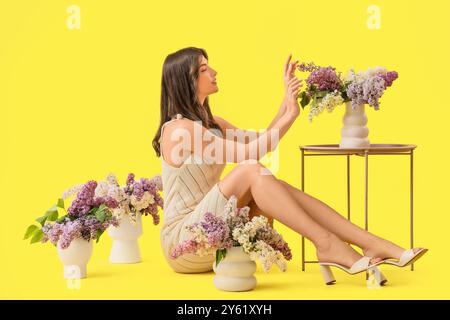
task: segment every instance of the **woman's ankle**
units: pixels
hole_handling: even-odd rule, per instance
[[[367,251],[368,251],[377,246],[378,246],[383,239],[375,235],[371,234],[369,234],[363,243],[359,246],[364,252]]]
[[[330,250],[332,246],[333,242],[338,240],[337,236],[330,232],[327,232],[320,236],[321,237],[316,237],[313,241],[314,246],[316,247],[317,252],[326,252]]]

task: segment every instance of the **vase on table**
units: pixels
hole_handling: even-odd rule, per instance
[[[64,265],[64,278],[69,279],[78,279],[85,278],[87,274],[87,264],[92,254],[93,246],[93,240],[89,241],[80,238],[72,240],[68,248],[62,249],[59,240],[57,246],[57,251],[60,259]]]
[[[368,120],[365,111],[365,104],[358,105],[354,108],[352,107],[351,102],[346,102],[345,105],[346,106],[345,113],[343,117],[343,126],[341,130],[341,135],[340,148],[366,148],[370,147],[370,142],[368,138],[369,130],[366,125]]]
[[[224,258],[216,265],[214,261],[213,268],[215,275],[213,281],[216,288],[226,291],[246,291],[254,289],[256,287],[257,281],[254,275],[256,268],[256,263],[250,259],[250,256],[244,251],[242,246],[229,248]]]
[[[141,258],[138,239],[143,233],[142,226],[141,213],[137,213],[136,222],[133,224],[128,216],[124,216],[120,221],[118,227],[110,226],[108,229],[108,234],[113,240],[113,242],[109,258],[110,263],[136,263],[141,262]]]

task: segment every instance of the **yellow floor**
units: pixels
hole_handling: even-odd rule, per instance
[[[446,275],[446,266],[440,266],[434,262],[437,258],[436,253],[431,250],[421,259],[417,261],[415,270],[411,272],[408,268],[399,268],[391,266],[383,266],[382,270],[388,278],[388,284],[383,287],[367,287],[364,273],[352,277],[339,270],[334,271],[338,284],[331,286],[324,285],[317,265],[308,264],[305,272],[300,271],[300,255],[298,243],[293,245],[294,259],[289,262],[287,271],[283,273],[274,267],[269,274],[265,274],[259,264],[256,274],[258,282],[256,289],[248,292],[233,293],[217,290],[212,283],[214,272],[199,274],[179,274],[172,272],[166,263],[157,243],[149,245],[150,241],[156,240],[156,229],[149,230],[140,240],[143,259],[142,264],[114,265],[107,262],[111,239],[105,234],[101,244],[94,245],[94,253],[88,265],[88,277],[79,282],[65,281],[62,274],[62,266],[52,245],[48,244],[30,246],[24,241],[21,247],[7,253],[8,259],[2,262],[2,281],[0,298],[7,299],[445,299],[449,299],[449,281]]]

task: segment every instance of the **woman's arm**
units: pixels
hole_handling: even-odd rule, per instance
[[[258,161],[267,153],[275,150],[281,139],[294,122],[300,113],[298,104],[296,98],[290,98],[286,105],[286,112],[278,119],[273,124],[272,128],[261,133],[257,138],[247,143],[240,141],[236,141],[224,139],[202,126],[201,122],[196,122],[189,119],[182,119],[178,120],[174,123],[168,124],[166,128],[169,140],[163,147],[168,151],[164,154],[175,166],[180,165],[185,161],[190,154],[195,154],[205,161],[212,163],[225,163],[229,162],[238,163],[247,160],[254,160]],[[292,94],[297,96],[298,92]]]
[[[225,134],[225,138],[235,140],[233,141],[249,142],[257,139],[262,132],[249,130],[241,129],[237,127],[221,117],[217,116],[213,116],[215,120],[220,126]],[[279,108],[278,112],[272,120],[268,127],[264,130],[272,129],[275,124],[284,114],[286,110],[285,99],[284,98]],[[232,136],[227,135],[227,130],[231,135]]]
[[[194,154],[208,162],[223,163],[231,162],[238,163],[247,160],[259,160],[267,153],[275,150],[281,138],[288,130],[298,115],[287,112],[277,120],[276,120],[271,128],[258,135],[258,137],[248,143],[226,139],[216,135],[197,122],[187,119],[179,120],[177,125],[173,124],[168,125],[166,129],[169,136],[170,144],[168,156],[171,162],[177,165],[183,163],[189,154]]]
[[[225,163],[229,162],[238,163],[247,160],[255,160],[259,161],[267,153],[275,150],[279,142],[299,115],[300,109],[298,102],[298,94],[301,82],[295,77],[289,81],[286,93],[286,108],[285,113],[276,120],[271,128],[259,134],[257,138],[249,142],[236,141],[229,139],[224,139],[203,126],[201,121],[193,121],[189,119],[185,119],[177,120],[178,124],[169,124],[167,128],[171,142],[170,153],[170,159],[177,164],[184,162],[188,155],[195,154],[205,161],[212,163]]]

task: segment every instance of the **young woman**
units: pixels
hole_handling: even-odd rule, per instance
[[[208,96],[218,91],[216,72],[208,63],[208,56],[204,49],[188,47],[168,55],[164,62],[162,76],[161,109],[160,126],[153,140],[153,147],[162,161],[162,174],[165,203],[161,240],[161,244],[169,265],[177,272],[186,273],[211,271],[214,256],[184,255],[175,260],[169,257],[173,247],[188,237],[183,227],[201,220],[205,212],[220,213],[231,194],[237,197],[239,207],[249,205],[250,216],[261,215],[268,217],[271,223],[275,219],[310,240],[315,245],[317,257],[326,281],[330,265],[337,266],[352,274],[364,271],[381,263],[389,263],[401,266],[406,266],[424,254],[428,249],[418,248],[407,250],[387,240],[368,232],[347,220],[325,203],[271,175],[258,160],[267,152],[275,149],[278,144],[268,137],[275,132],[281,140],[300,113],[297,98],[302,82],[293,74],[298,61],[292,63],[290,55],[284,66],[285,95],[277,114],[264,132],[251,132],[237,128],[227,121],[211,113]],[[254,138],[244,141],[224,134],[230,130],[237,130]],[[227,162],[239,163],[231,172],[220,180],[221,174]],[[363,257],[347,243],[356,245],[363,250]],[[281,211],[279,203],[284,204]]]

